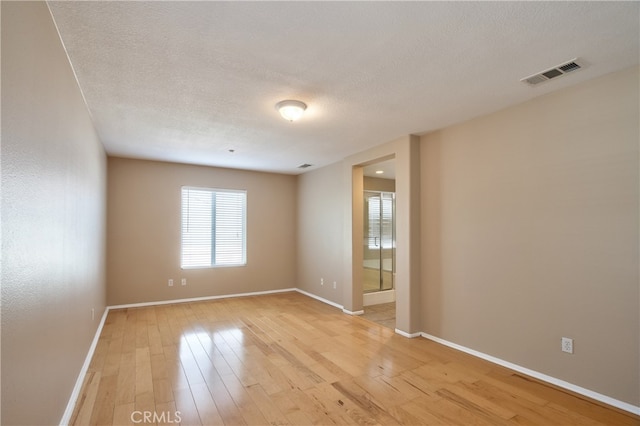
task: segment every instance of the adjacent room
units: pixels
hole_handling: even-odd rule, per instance
[[[640,2],[131,2],[1,1],[1,421],[2,425],[245,424],[571,424],[640,425]]]

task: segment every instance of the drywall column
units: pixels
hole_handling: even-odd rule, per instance
[[[396,152],[396,210],[397,214],[396,229],[396,330],[413,336],[420,331],[420,259],[420,149],[418,137],[411,135],[400,143]]]
[[[363,232],[362,220],[363,214],[363,192],[364,188],[363,169],[361,166],[354,166],[349,164],[346,171],[349,184],[346,192],[345,205],[351,207],[345,210],[345,223],[353,226],[346,226],[345,240],[350,246],[350,250],[346,253],[350,253],[349,261],[345,262],[345,281],[343,302],[345,311],[349,313],[356,313],[361,314],[363,309],[363,295],[362,279],[363,251],[362,242],[364,237]]]

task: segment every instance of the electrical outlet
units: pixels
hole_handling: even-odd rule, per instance
[[[168,282],[168,286],[170,287],[174,285],[173,279],[169,279]]]
[[[321,287],[322,286],[324,285],[324,281],[322,277],[320,280]]]
[[[333,289],[336,289],[337,287],[337,282],[335,281],[333,281]]]
[[[562,337],[561,343],[561,347],[562,351],[568,353],[573,354],[573,339],[570,338]]]
[[[186,278],[182,278],[181,280],[181,284],[182,286],[186,286],[187,284],[187,280]]]

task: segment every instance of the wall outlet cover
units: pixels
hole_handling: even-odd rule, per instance
[[[570,338],[562,337],[561,343],[561,347],[562,351],[568,353],[573,354],[573,339]]]

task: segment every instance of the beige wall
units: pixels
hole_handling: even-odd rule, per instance
[[[389,192],[395,192],[395,180],[391,179],[379,178],[367,176],[364,176],[364,190],[378,191]]]
[[[427,135],[421,141],[422,199],[422,300],[423,328],[425,332],[636,405],[640,405],[638,233],[639,172],[638,156],[639,130],[639,76],[637,68],[610,75],[480,118]],[[575,353],[571,356],[560,351],[561,336],[574,338]]]
[[[2,270],[1,274],[2,320],[2,387],[1,424],[59,424],[105,307],[104,258],[105,254],[106,160],[45,2],[1,2],[2,98]],[[91,308],[95,309],[95,320],[91,315]]]
[[[107,262],[108,304],[113,305],[264,291],[296,287],[296,176],[117,158],[108,158],[108,245]],[[232,267],[180,270],[180,219],[181,186],[191,186],[247,190],[247,266]],[[187,278],[187,286],[180,286],[180,278]],[[167,281],[174,278],[174,287],[168,287]]]
[[[301,289],[342,305],[343,301],[343,283],[342,276],[343,270],[342,239],[343,227],[343,216],[342,189],[344,185],[342,177],[342,163],[337,163],[320,169],[302,174],[298,178],[298,243],[297,286]],[[333,289],[333,281],[336,281],[336,289]],[[324,286],[319,282],[324,278]]]

